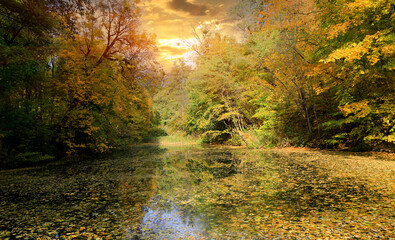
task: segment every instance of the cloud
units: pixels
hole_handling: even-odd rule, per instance
[[[159,44],[159,46],[170,46],[175,48],[188,49],[189,47],[189,46],[186,42],[194,39],[195,38],[187,39],[180,39],[176,38],[174,39],[160,39],[158,40]]]
[[[228,9],[240,0],[141,0],[140,4],[142,11],[142,19],[145,29],[157,36],[157,44],[158,48],[157,55],[158,61],[162,63],[165,69],[169,69],[173,66],[172,62],[178,59],[184,59],[192,63],[196,53],[190,50],[192,45],[197,44],[193,34],[193,29],[201,25],[208,24],[212,25],[225,35],[232,36],[237,39],[237,33],[234,26],[235,20],[227,16]]]
[[[170,0],[172,1],[168,2],[168,6],[172,9],[178,11],[183,11],[188,13],[192,16],[204,16],[211,12],[211,11],[208,6],[199,4],[195,4],[191,3],[186,0]]]

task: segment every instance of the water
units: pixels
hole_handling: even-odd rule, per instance
[[[338,154],[299,152],[287,153],[276,151],[218,148],[168,148],[152,147],[134,147],[127,151],[98,159],[65,161],[32,168],[0,171],[0,239],[217,239],[300,239],[335,238],[375,239],[395,237],[395,217],[393,177],[394,162]],[[375,179],[370,171],[380,166],[385,166]]]

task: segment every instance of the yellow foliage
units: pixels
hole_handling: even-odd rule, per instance
[[[388,57],[393,56],[395,53],[395,44],[391,44],[393,45],[386,45],[381,48],[381,53],[384,55],[382,56]]]
[[[357,118],[362,118],[366,116],[373,111],[369,105],[369,101],[367,100],[363,100],[363,101],[351,103],[344,106],[340,107],[340,109],[346,117],[352,114]]]
[[[327,34],[328,34],[327,38],[330,39],[332,39],[338,36],[339,35],[344,34],[348,29],[350,25],[350,22],[343,22],[345,23],[340,23],[336,25],[333,26],[333,28],[331,28]]]
[[[381,42],[381,36],[385,33],[378,32],[373,35],[367,35],[361,42],[357,43],[352,43],[342,48],[336,50],[326,58],[323,62],[327,63],[334,62],[340,59],[344,59],[351,63],[355,61],[359,60],[363,57],[366,56],[370,64],[373,65],[377,63],[380,59],[380,54],[379,50],[381,50],[382,54],[393,54],[394,46],[390,45],[381,46],[377,46],[377,42]]]
[[[348,4],[347,3],[348,8],[352,11],[356,11],[357,10],[362,11],[373,6],[374,6],[374,2],[379,2],[380,0],[375,1],[369,0],[355,0],[355,1]]]
[[[220,115],[217,120],[220,121],[227,119],[232,119],[234,117],[241,116],[241,114],[235,111],[230,111],[232,112],[226,112]]]

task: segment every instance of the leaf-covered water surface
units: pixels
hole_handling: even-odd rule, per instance
[[[271,151],[239,149],[190,148],[180,149],[162,149],[155,147],[133,148],[128,152],[100,159],[81,161],[68,161],[31,168],[2,171],[0,177],[0,212],[0,238],[9,239],[217,239],[316,239],[320,238],[339,239],[343,238],[364,239],[389,239],[395,235],[395,162],[336,153]]]

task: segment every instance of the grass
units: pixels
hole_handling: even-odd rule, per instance
[[[197,140],[198,139],[187,136],[171,135],[167,136],[163,136],[158,138],[159,144],[164,145],[173,145],[171,144],[184,145],[197,144]]]
[[[174,135],[167,135],[169,136],[164,136],[158,137],[147,143],[142,144],[145,145],[151,145],[170,146],[179,146],[194,145],[198,145],[198,139],[190,136]]]

